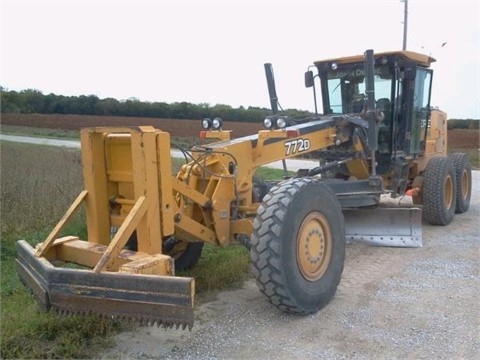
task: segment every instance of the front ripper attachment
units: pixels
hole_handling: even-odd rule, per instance
[[[137,321],[143,324],[161,326],[170,328],[174,326],[191,329],[194,321],[193,314],[194,279],[179,277],[139,274],[127,274],[115,272],[108,272],[96,273],[91,270],[60,268],[54,267],[45,257],[36,257],[34,249],[24,240],[19,240],[17,244],[17,270],[21,280],[27,287],[31,289],[35,297],[45,310],[55,310],[62,315],[79,314],[83,315],[91,313],[124,320]]]
[[[17,241],[17,270],[20,278],[31,290],[45,310],[53,309],[61,314],[97,314],[110,317],[130,320],[152,325],[193,327],[194,278],[175,277],[174,260],[168,255],[162,253],[162,239],[174,233],[174,202],[171,181],[170,139],[168,134],[149,127],[127,128],[87,128],[81,130],[82,158],[84,181],[84,188],[45,240],[34,249],[24,240]],[[87,242],[74,235],[61,236],[64,230],[83,204],[87,226]],[[126,245],[135,231],[138,251],[127,250]]]

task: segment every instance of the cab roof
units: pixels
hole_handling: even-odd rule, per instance
[[[388,52],[383,52],[374,54],[375,59],[380,58],[383,56],[397,56],[409,60],[415,61],[419,65],[423,67],[429,67],[431,63],[436,61],[435,59],[429,56],[415,52],[411,51],[392,51]],[[364,61],[364,54],[358,55],[317,61],[313,62],[317,66],[324,63],[328,63],[335,62],[341,64],[356,63]]]

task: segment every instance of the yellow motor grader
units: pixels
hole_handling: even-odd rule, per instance
[[[99,314],[166,326],[193,327],[194,278],[175,276],[175,269],[192,267],[198,261],[204,243],[222,246],[241,243],[249,249],[252,273],[260,290],[273,305],[286,312],[304,314],[318,311],[332,299],[341,278],[347,241],[361,240],[374,245],[414,247],[422,245],[421,220],[438,225],[448,225],[455,215],[468,211],[471,192],[471,168],[467,154],[457,153],[447,157],[446,114],[430,107],[433,58],[409,51],[375,53],[368,49],[363,55],[317,61],[305,75],[305,86],[313,88],[316,112],[303,118],[290,118],[279,114],[271,64],[264,64],[273,114],[264,120],[265,129],[254,135],[232,139],[229,131],[222,130],[221,118],[203,119],[201,136],[212,141],[183,151],[188,161],[172,176],[170,134],[151,127],[87,128],[81,131],[84,189],[46,239],[34,248],[21,239],[18,243],[17,273],[45,310],[53,309],[63,314]],[[307,156],[315,162],[280,181],[272,183],[255,181],[255,170],[269,163]],[[85,208],[88,235],[86,240],[62,235],[64,228],[82,204]],[[384,197],[395,198],[411,195],[413,201],[407,206],[390,206]],[[322,114],[317,112],[317,100],[321,100]]]

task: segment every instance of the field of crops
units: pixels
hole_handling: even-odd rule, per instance
[[[49,114],[2,114],[2,124],[40,128],[46,128],[68,130],[78,130],[84,127],[111,126],[137,126],[150,125],[156,128],[170,133],[171,137],[197,137],[201,129],[200,119],[194,120],[127,117],[105,116],[71,115]],[[239,137],[253,134],[263,128],[262,124],[241,122],[225,122],[224,129],[233,131],[233,137]]]
[[[480,138],[480,134],[478,130],[472,129],[455,129],[448,131],[448,147],[454,149],[471,149],[476,150],[480,149],[479,142]]]
[[[85,127],[110,126],[135,126],[150,125],[156,128],[170,133],[175,146],[188,147],[197,141],[200,129],[200,120],[189,120],[133,117],[105,116],[47,114],[2,114],[2,125],[33,128],[41,131],[33,132],[37,136],[51,136],[55,137],[62,136],[74,136],[79,129]],[[448,131],[448,144],[449,152],[464,152],[469,154],[473,168],[480,169],[479,153],[480,145],[480,135],[478,129],[455,129]],[[225,130],[232,130],[232,137],[236,138],[254,134],[259,130],[263,128],[261,124],[242,122],[227,122],[223,124]],[[24,135],[21,129],[19,135]]]

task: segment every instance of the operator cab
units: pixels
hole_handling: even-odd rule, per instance
[[[432,70],[428,68],[435,60],[428,56],[408,51],[378,53],[374,55],[375,62],[374,67],[375,108],[383,113],[383,119],[379,125],[377,159],[379,173],[388,171],[392,158],[405,157],[416,157],[425,151],[426,131],[430,114],[430,100],[432,76]],[[320,81],[322,97],[323,111],[324,115],[335,115],[364,116],[366,109],[366,98],[364,56],[360,55],[314,62]],[[313,74],[306,74],[306,87],[313,86]]]

